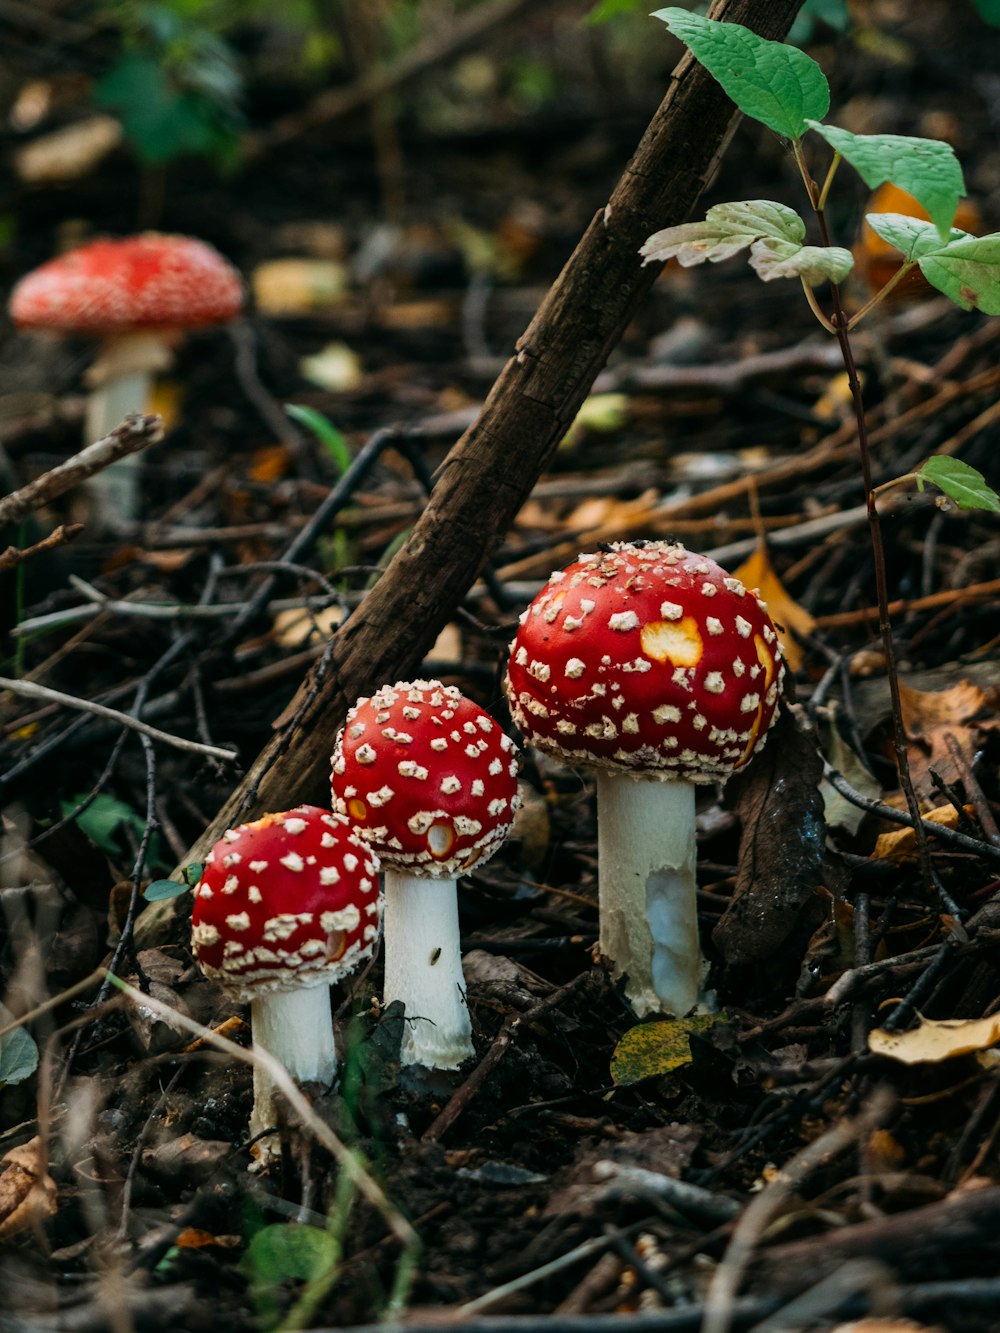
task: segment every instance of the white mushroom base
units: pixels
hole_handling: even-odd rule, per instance
[[[625,994],[638,1017],[659,1012],[683,1017],[697,1006],[705,966],[700,952],[696,894],[695,789],[692,783],[643,780],[599,770],[597,779],[600,929],[600,951],[610,960],[615,978],[626,975]]]
[[[329,1088],[336,1079],[337,1065],[328,980],[313,986],[289,991],[273,991],[254,997],[251,1002],[252,1039],[255,1050],[263,1049],[275,1058],[298,1083],[310,1083]],[[254,1103],[250,1121],[251,1139],[286,1120],[286,1106],[277,1106],[281,1096],[264,1068],[255,1062],[253,1070]],[[261,1169],[280,1154],[280,1138],[275,1134],[257,1144],[256,1169]]]
[[[401,1064],[437,1069],[453,1069],[474,1053],[461,959],[456,880],[420,878],[387,868],[384,878],[385,895],[383,952],[385,961],[384,1003],[402,1001],[406,1010],[400,1057]]]

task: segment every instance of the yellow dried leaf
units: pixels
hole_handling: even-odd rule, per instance
[[[255,302],[259,311],[268,315],[291,315],[309,312],[339,304],[346,298],[348,287],[347,267],[337,261],[302,258],[285,258],[265,262],[254,270],[251,281]]]
[[[815,627],[815,619],[808,610],[796,602],[789,594],[772,566],[765,543],[761,542],[751,556],[733,572],[733,576],[741,580],[748,589],[756,589],[767,605],[768,611],[776,627],[783,655],[793,673],[800,668],[804,655],[803,650],[791,631],[803,637],[810,635]]]
[[[122,141],[123,130],[119,120],[107,115],[94,115],[38,137],[15,155],[15,170],[21,180],[37,185],[76,180],[86,176]]]
[[[689,1038],[691,1034],[703,1031],[722,1019],[721,1015],[696,1014],[683,1019],[673,1019],[642,1024],[628,1030],[618,1043],[611,1058],[610,1071],[614,1084],[624,1086],[667,1073],[692,1062]]]
[[[301,358],[299,368],[304,378],[314,385],[331,393],[350,393],[360,388],[364,381],[365,375],[361,357],[345,342],[331,342],[312,355]]]
[[[916,860],[916,837],[913,828],[906,827],[879,835],[871,855],[872,859],[882,859],[899,862]],[[947,804],[936,808],[924,814],[923,819],[953,830],[958,824],[958,812],[953,805]],[[972,815],[975,807],[965,806],[965,813]]]
[[[934,1063],[983,1050],[1000,1041],[1000,1013],[980,1019],[930,1020],[922,1018],[918,1028],[899,1034],[875,1028],[868,1036],[869,1050],[905,1064]]]

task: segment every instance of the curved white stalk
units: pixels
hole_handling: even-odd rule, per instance
[[[699,945],[696,890],[695,786],[688,782],[644,780],[599,769],[597,778],[600,930],[600,951],[611,960],[614,976],[626,975],[625,994],[638,1017],[659,1012],[682,1016],[696,1008],[705,967]]]
[[[336,1080],[337,1064],[330,1000],[329,982],[287,991],[271,991],[255,997],[251,1000],[251,1018],[253,1045],[270,1053],[298,1083],[313,1083],[327,1088]],[[255,1063],[253,1073],[254,1104],[250,1120],[250,1138],[280,1123],[273,1083],[261,1067]],[[260,1169],[281,1153],[278,1136],[272,1136],[259,1142],[256,1169]]]
[[[455,879],[416,877],[394,869],[385,869],[384,953],[385,965],[384,1002],[403,1001],[406,1016],[401,1048],[401,1064],[452,1070],[474,1053],[461,959],[456,883]]]

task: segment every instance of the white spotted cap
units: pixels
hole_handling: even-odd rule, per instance
[[[329,984],[347,974],[371,954],[381,926],[378,856],[355,834],[345,817],[306,804],[286,812],[274,813],[227,831],[209,854],[195,891],[192,912],[192,947],[202,971],[244,1001],[270,991]]]
[[[419,680],[386,686],[354,705],[337,737],[332,762],[333,807],[354,822],[358,832],[377,852],[383,865],[412,875],[452,879],[492,856],[506,838],[519,805],[517,748],[492,717],[454,687],[435,680]]]
[[[667,780],[705,782],[723,779],[744,765],[762,744],[777,710],[784,668],[776,632],[762,600],[710,559],[687,551],[681,544],[654,542],[615,545],[598,553],[585,555],[553,576],[526,611],[511,647],[505,686],[515,722],[529,743],[569,761]]]

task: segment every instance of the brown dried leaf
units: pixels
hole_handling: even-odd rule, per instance
[[[904,681],[899,682],[900,695],[904,724],[909,735],[915,738],[925,738],[938,728],[950,728],[969,721],[987,705],[987,695],[985,691],[968,680],[962,679],[948,689],[937,691],[922,691],[906,685]]]
[[[0,1161],[0,1239],[5,1239],[39,1223],[56,1212],[57,1186],[47,1172],[41,1138],[37,1136],[26,1143],[10,1150]]]
[[[713,933],[713,940],[728,964],[745,964],[770,960],[799,923],[800,912],[816,898],[815,891],[826,880],[823,800],[819,788],[823,765],[814,739],[790,708],[785,708],[772,728],[764,752],[729,784],[728,795],[735,803],[742,826],[737,880],[732,900]]]
[[[791,671],[796,672],[801,666],[804,654],[796,635],[807,638],[815,627],[815,619],[808,610],[797,603],[786,590],[770,561],[766,546],[762,541],[751,556],[733,572],[733,576],[739,579],[750,589],[756,589],[767,604],[768,611],[777,628],[782,650]]]

